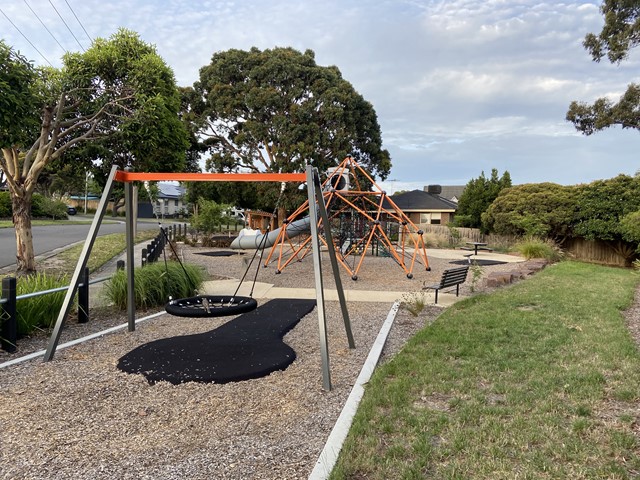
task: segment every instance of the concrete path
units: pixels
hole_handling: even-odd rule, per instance
[[[251,282],[245,282],[237,294],[241,296],[251,296],[257,299],[292,298],[309,299],[316,299],[316,292],[314,288],[290,288],[276,287],[272,284],[256,282],[252,296],[250,294]],[[345,289],[345,297],[347,301],[356,302],[391,303],[401,299],[408,292],[402,291],[373,291]],[[201,294],[216,295],[235,295],[239,280],[226,280],[206,281],[203,286]],[[467,260],[469,251],[449,249],[427,249],[427,257],[442,258],[456,260]],[[493,260],[514,263],[524,261],[522,257],[489,252],[482,252],[476,256],[472,254],[471,259]],[[90,277],[95,278],[109,276],[115,271],[117,260],[124,260],[127,255],[123,254],[108,263]],[[438,306],[445,308],[464,298],[463,296],[456,297],[455,293],[449,293],[441,291],[438,296]],[[136,245],[134,249],[134,266],[141,266],[142,249],[146,247],[146,243]],[[96,284],[91,287],[90,299],[92,304],[100,302],[98,293],[102,284]],[[427,304],[433,305],[435,300],[435,292],[431,290],[421,290]],[[325,299],[329,301],[338,301],[337,291],[333,289],[325,289]]]
[[[316,299],[316,290],[312,288],[288,288],[276,287],[269,283],[256,282],[252,296],[257,299],[291,298]],[[398,291],[373,291],[346,289],[344,290],[346,301],[357,302],[392,303],[400,299],[408,292]],[[234,295],[238,286],[238,280],[221,280],[217,281],[208,281],[203,284],[202,294],[213,295]],[[438,298],[438,306],[447,307],[464,297],[458,297],[454,294],[440,292]],[[336,289],[325,289],[325,299],[329,301],[338,301],[338,295]],[[435,293],[431,291],[422,291],[426,304],[433,304],[435,299]],[[251,285],[245,283],[240,288],[237,295],[242,296],[250,296]]]
[[[427,257],[455,260],[466,260],[469,258],[473,261],[474,259],[483,260],[490,260],[511,263],[517,263],[525,261],[525,258],[519,256],[506,254],[482,251],[475,255],[471,252],[465,250],[447,249],[429,249],[427,251]]]

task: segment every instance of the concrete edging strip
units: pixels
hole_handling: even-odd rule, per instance
[[[400,306],[400,301],[395,301],[385,321],[382,326],[347,400],[310,475],[308,480],[326,480],[332,471],[334,467],[343,444],[350,429],[354,417],[364,393],[364,386],[370,379],[378,363],[383,348]]]
[[[128,322],[102,331],[91,334],[81,338],[64,343],[58,346],[56,350],[61,350],[102,336],[128,327]],[[44,349],[31,354],[11,360],[5,362],[0,364],[0,369],[4,368],[43,356],[46,352]],[[163,311],[138,319],[135,323],[137,324],[143,321],[157,317],[167,313]]]

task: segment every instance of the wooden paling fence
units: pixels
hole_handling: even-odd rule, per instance
[[[629,266],[624,256],[617,252],[612,245],[606,242],[595,240],[588,240],[581,238],[574,238],[566,242],[563,249],[571,258],[601,264],[613,266]],[[627,248],[631,248],[629,245]]]
[[[453,246],[460,243],[469,242],[480,242],[487,243],[495,247],[507,247],[516,243],[519,239],[517,236],[507,235],[483,234],[479,229],[460,227],[450,228],[444,225],[420,224],[419,226],[427,235],[432,234],[447,239],[449,244]]]
[[[618,251],[614,249],[611,243],[596,240],[592,241],[581,238],[574,238],[569,240],[562,246],[562,250],[571,258],[588,262],[614,266],[628,266],[628,262],[624,255],[620,255],[620,250],[626,248],[627,252],[632,251],[632,245],[618,245]],[[490,247],[507,248],[518,242],[522,238],[514,235],[483,234],[479,229],[458,227],[451,228],[441,225],[422,224],[418,226],[428,235],[432,234],[444,239],[452,246],[466,242],[480,242],[487,243]]]

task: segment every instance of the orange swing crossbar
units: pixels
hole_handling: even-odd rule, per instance
[[[142,181],[223,181],[236,182],[240,181],[249,182],[306,182],[306,177],[305,173],[189,173],[185,172],[181,173],[130,172],[118,170],[115,175],[115,180],[123,182]]]

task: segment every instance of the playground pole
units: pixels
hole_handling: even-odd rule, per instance
[[[133,206],[134,205],[133,196],[133,182],[126,182],[124,186],[125,202],[125,221],[126,243],[127,297],[127,305],[128,331],[131,332],[135,331],[135,318],[136,308],[135,303],[134,252],[134,224],[136,221],[136,217]],[[126,166],[125,171],[129,172],[130,168]]]
[[[60,311],[46,350],[43,361],[48,362],[52,359],[58,344],[64,323],[69,311],[74,297],[77,291],[81,276],[85,268],[105,212],[112,189],[113,183],[117,169],[117,165],[114,165],[111,170],[106,182],[105,188],[97,210],[95,214],[81,253]]]

